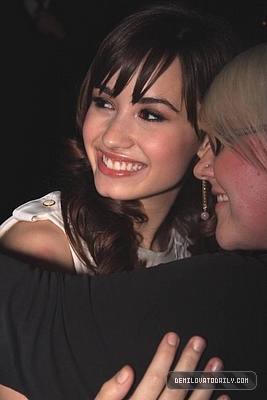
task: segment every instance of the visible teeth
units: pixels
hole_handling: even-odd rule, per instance
[[[116,161],[113,164],[112,160],[107,157],[108,156],[103,155],[103,163],[110,169],[118,170],[126,171],[124,170],[131,171],[137,171],[141,170],[142,166],[139,164],[128,163]]]
[[[221,195],[217,195],[217,202],[229,201],[229,197],[225,194]]]
[[[118,170],[120,170],[120,164],[117,160],[113,165],[113,169]]]
[[[106,161],[106,166],[111,169],[113,168],[113,165],[111,160],[109,159],[104,161]]]

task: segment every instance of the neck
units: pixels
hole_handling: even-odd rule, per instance
[[[141,247],[155,251],[166,251],[170,239],[172,228],[166,221],[166,218],[170,210],[173,205],[178,193],[176,192],[172,192],[164,193],[161,197],[157,196],[147,199],[141,200],[144,210],[144,211],[148,218],[147,222],[140,225],[136,225],[135,228],[136,233],[140,234],[142,238],[140,245]]]

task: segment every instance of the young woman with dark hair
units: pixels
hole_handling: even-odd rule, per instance
[[[18,207],[0,229],[2,251],[41,268],[50,269],[73,273],[107,274],[157,265],[203,252],[202,240],[195,233],[199,226],[202,203],[199,197],[202,184],[193,177],[192,169],[197,159],[196,154],[201,143],[202,136],[197,124],[197,113],[205,93],[213,78],[236,52],[235,39],[230,27],[217,17],[201,15],[189,7],[175,2],[152,5],[124,19],[103,41],[83,82],[78,101],[77,119],[78,129],[74,137],[69,140],[65,161],[66,172],[61,189]]]

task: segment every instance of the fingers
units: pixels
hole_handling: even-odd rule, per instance
[[[131,400],[154,400],[158,399],[160,394],[162,390],[166,384],[166,378],[169,371],[178,347],[179,343],[179,338],[177,334],[173,332],[169,332],[169,333],[165,335],[160,343],[154,356],[143,378],[136,389],[134,393],[131,397]]]
[[[95,398],[95,400],[122,400],[130,389],[133,383],[134,377],[134,372],[130,366],[124,366],[117,374],[103,384],[99,393]]]
[[[217,372],[223,370],[223,363],[221,359],[217,357],[214,357],[209,360],[204,370],[206,372]],[[189,398],[189,400],[209,400],[213,392],[213,390],[196,389],[198,388],[196,387],[192,394]],[[217,400],[230,400],[229,396],[223,394],[219,398],[218,396]]]
[[[203,352],[206,346],[206,342],[203,338],[195,336],[191,338],[185,347],[173,371],[193,371],[195,370]],[[177,390],[166,387],[159,398],[161,400],[183,400],[187,394],[187,390],[183,390],[181,389]],[[212,372],[219,371],[223,370],[223,362],[219,357],[214,357],[208,361],[204,370],[206,372]],[[210,390],[198,389],[196,388],[190,396],[188,400],[209,400],[214,390]],[[230,400],[229,396],[223,394],[218,397],[217,400]]]
[[[179,389],[169,389],[166,385],[166,379],[174,359],[179,343],[179,338],[177,334],[170,332],[164,336],[143,378],[137,387],[130,399],[133,400],[184,400],[187,394],[187,390]],[[131,367],[125,366],[121,371],[103,385],[95,400],[122,400],[126,395],[132,386],[134,378],[134,373]],[[206,346],[205,340],[200,337],[196,336],[191,338],[185,347],[175,367],[172,371],[194,371]],[[209,400],[213,391],[205,389],[195,389],[188,400]],[[207,364],[204,371],[209,372],[219,371],[223,369],[223,363],[221,359],[214,357]],[[230,400],[229,396],[222,394],[216,400]]]
[[[198,336],[194,336],[189,340],[184,349],[173,371],[193,371],[197,365],[202,354],[206,346],[206,342],[204,338]]]
[[[166,383],[166,377],[172,363],[179,344],[179,338],[177,334],[170,332],[164,336],[155,354],[155,355],[144,376],[130,400],[156,400]],[[125,366],[113,377],[103,384],[100,391],[94,400],[122,400],[130,389],[134,379],[134,373],[130,366]]]
[[[184,349],[175,367],[172,371],[194,371],[197,365],[206,346],[206,342],[204,338],[195,336],[189,340]],[[166,387],[159,398],[161,400],[183,400],[187,394],[187,390],[179,389],[177,390]],[[205,400],[210,397],[200,397],[199,400]],[[195,399],[190,397],[190,400],[197,400],[197,396]],[[208,365],[211,367],[211,364]]]

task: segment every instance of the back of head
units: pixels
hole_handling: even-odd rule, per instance
[[[228,63],[215,79],[210,88],[203,102],[199,115],[199,120],[200,126],[203,130],[216,136],[225,146],[232,147],[246,156],[253,162],[257,161],[267,169],[267,42],[253,47],[241,53]]]
[[[237,53],[237,41],[231,29],[225,21],[211,15],[205,16],[201,15],[195,10],[184,3],[170,2],[164,2],[148,6],[125,18],[102,42],[83,85],[78,110],[78,124],[81,126],[91,100],[90,96],[94,87],[99,87],[105,84],[116,72],[120,71],[114,90],[113,95],[117,96],[124,88],[139,68],[138,78],[133,94],[133,103],[137,102],[155,81],[169,66],[177,57],[180,61],[182,72],[182,95],[185,101],[189,120],[197,130],[197,106],[202,100],[207,89],[215,75],[220,71],[224,64]]]

